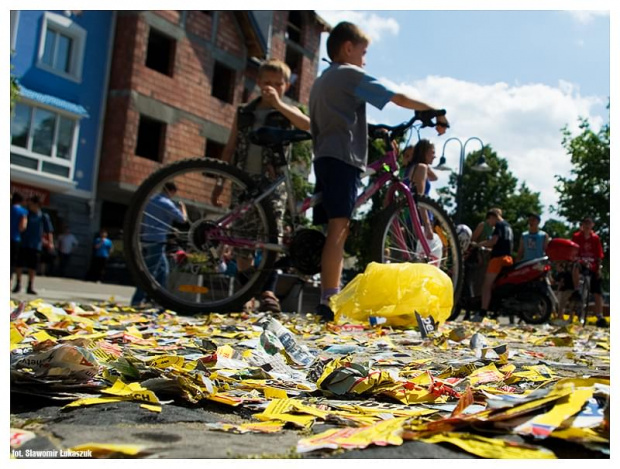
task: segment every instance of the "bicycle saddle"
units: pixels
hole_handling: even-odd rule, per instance
[[[290,130],[285,130],[273,127],[261,127],[250,133],[250,140],[253,144],[270,147],[287,145],[291,143],[303,141],[311,139],[311,134],[305,131],[296,129]]]

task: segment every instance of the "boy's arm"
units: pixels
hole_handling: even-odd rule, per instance
[[[310,130],[310,121],[309,117],[302,113],[300,109],[294,106],[288,104],[280,100],[277,100],[277,103],[274,107],[281,113],[297,128],[301,130],[308,131]]]
[[[302,113],[301,110],[294,106],[288,104],[283,101],[278,94],[275,88],[268,86],[262,90],[262,98],[268,103],[281,113],[297,128],[301,130],[308,131],[310,130],[310,121],[309,117]]]
[[[399,106],[404,108],[418,111],[435,110],[435,109],[427,104],[417,100],[413,99],[406,95],[402,93],[395,93],[390,100],[390,101]],[[448,122],[445,116],[439,116],[436,118],[438,123],[437,130],[438,134],[441,135],[445,132]]]
[[[499,238],[499,236],[497,235],[493,235],[491,239],[482,241],[478,244],[481,246],[486,247],[494,247],[497,242]]]

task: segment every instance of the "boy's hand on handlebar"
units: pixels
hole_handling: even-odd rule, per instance
[[[436,125],[436,129],[438,133],[438,135],[443,135],[446,131],[449,126],[449,124],[445,116],[446,115],[442,116],[439,116],[435,119],[437,120]]]

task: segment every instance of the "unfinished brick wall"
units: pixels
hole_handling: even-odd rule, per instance
[[[180,28],[175,47],[173,72],[171,76],[146,67],[146,59],[150,26],[144,13],[120,12],[117,18],[116,31],[107,105],[99,177],[100,182],[124,183],[137,186],[153,172],[163,165],[185,158],[204,155],[206,142],[204,126],[207,121],[227,129],[232,126],[236,108],[241,102],[246,79],[256,79],[256,67],[252,66],[236,73],[233,92],[233,103],[228,103],[211,96],[214,62],[214,49],[242,60],[246,59],[245,40],[232,11],[219,11],[217,15],[193,11],[151,11],[150,13],[166,20],[171,28]],[[149,110],[160,105],[166,108],[167,123],[161,161],[157,162],[135,155],[140,112],[136,103],[138,97],[142,102],[149,100]],[[300,78],[300,103],[307,104],[311,87],[316,75],[321,26],[309,12],[303,32],[303,47],[315,53],[313,58],[303,57]],[[289,11],[275,11],[270,56],[284,60],[286,52],[285,33]],[[217,32],[214,45],[212,41],[214,27]]]

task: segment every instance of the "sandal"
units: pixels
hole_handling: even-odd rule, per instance
[[[268,311],[277,313],[281,312],[281,308],[280,303],[278,299],[273,292],[266,291],[261,294],[261,297],[259,307],[259,311],[264,312]]]

